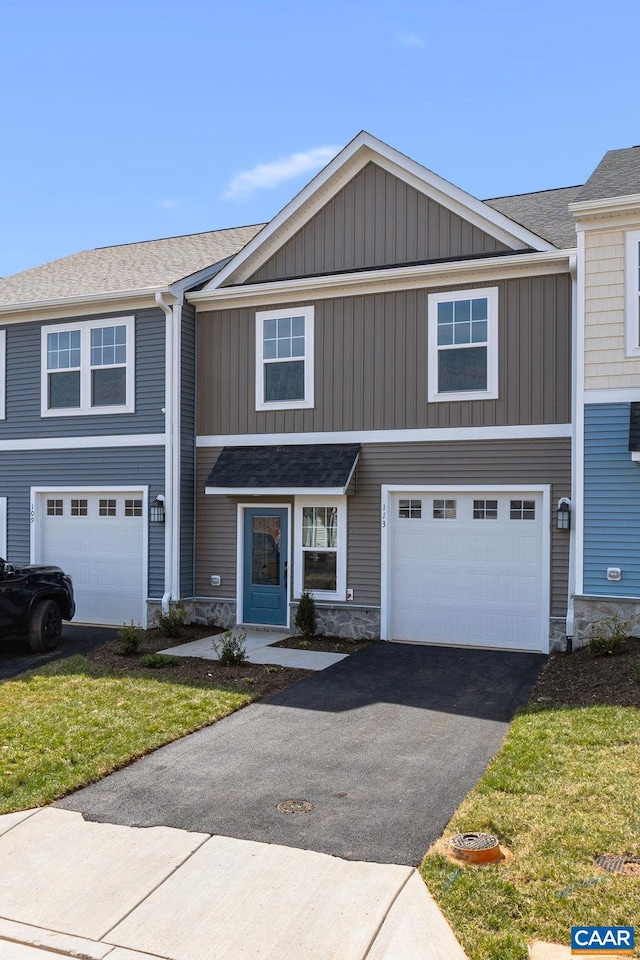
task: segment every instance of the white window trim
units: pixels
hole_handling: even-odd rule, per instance
[[[7,560],[7,497],[0,497],[0,558]]]
[[[255,392],[256,410],[281,410],[314,408],[314,306],[308,306],[269,311],[256,311],[256,363]],[[287,401],[264,401],[265,366],[263,329],[265,320],[287,318],[293,316],[303,316],[305,321],[305,354],[303,358],[291,358],[297,360],[304,359],[304,399]]]
[[[336,571],[336,591],[312,590],[313,595],[316,600],[346,601],[347,553],[347,496],[327,496],[319,495],[317,496],[296,496],[294,510],[295,524],[294,570],[294,598],[299,598],[303,590],[303,549],[302,542],[303,508],[312,506],[321,507],[338,507],[338,529]]]
[[[461,290],[428,294],[428,382],[427,398],[429,402],[453,402],[461,400],[485,400],[498,398],[498,287]],[[478,390],[447,392],[439,392],[438,375],[437,310],[439,303],[478,298],[487,298],[487,390]]]
[[[626,232],[625,241],[625,329],[626,357],[640,357],[640,284],[638,278],[639,274],[640,258],[639,248],[640,240],[640,230]]]
[[[43,325],[41,329],[41,417],[105,415],[135,412],[135,316],[124,316]],[[126,392],[127,402],[121,405],[103,406],[91,406],[91,330],[111,326],[127,326],[126,371]],[[81,331],[80,400],[80,407],[48,409],[48,400],[47,336],[52,333],[75,331]]]
[[[0,330],[0,420],[6,419],[6,329]]]

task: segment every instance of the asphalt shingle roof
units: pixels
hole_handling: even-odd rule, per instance
[[[256,488],[272,489],[277,488],[345,488],[348,482],[360,449],[359,444],[304,444],[300,445],[224,447],[205,484],[206,489],[217,488],[221,489]]]
[[[490,199],[485,201],[488,205],[561,249],[576,247],[576,237],[575,222],[567,205],[577,199],[582,186],[572,186],[529,193]]]
[[[0,306],[29,302],[74,298],[152,288],[165,288],[233,255],[243,248],[262,228],[261,224],[157,240],[87,250],[28,270],[0,280]]]
[[[575,199],[581,201],[613,198],[640,194],[640,145],[628,148],[608,151],[582,188]]]

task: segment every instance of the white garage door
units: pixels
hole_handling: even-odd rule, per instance
[[[548,567],[545,544],[542,493],[525,492],[423,492],[395,493],[389,500],[389,639],[545,651],[548,647]]]
[[[36,562],[56,564],[72,576],[76,603],[75,622],[114,625],[133,622],[137,624],[143,623],[146,592],[145,587],[145,548],[144,494],[140,491],[116,491],[84,492],[80,490],[72,492],[53,491],[39,494],[36,509],[39,535],[36,539]]]

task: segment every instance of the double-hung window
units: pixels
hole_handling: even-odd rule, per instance
[[[498,288],[483,289],[430,294],[428,300],[428,400],[434,402],[462,400],[493,399],[498,398]]]
[[[42,326],[42,416],[123,413],[134,412],[134,348],[135,326],[133,317],[126,317]]]
[[[314,403],[313,347],[314,343],[314,307],[296,308],[256,313],[256,410],[311,408]]]
[[[296,597],[304,590],[310,590],[316,599],[346,599],[346,496],[322,497],[296,497],[295,520],[296,526],[295,576],[294,583]]]
[[[640,229],[626,233],[625,284],[626,289],[625,304],[626,352],[627,357],[640,357]]]

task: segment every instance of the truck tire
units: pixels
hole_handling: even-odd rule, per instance
[[[29,620],[28,641],[30,649],[34,652],[44,652],[53,650],[59,645],[62,629],[62,617],[59,605],[53,600],[40,600],[34,607]]]

